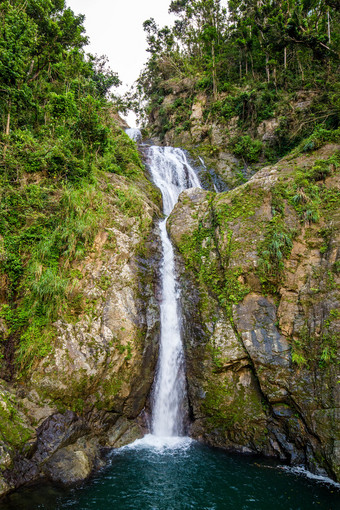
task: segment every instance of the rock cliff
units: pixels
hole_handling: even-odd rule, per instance
[[[189,398],[193,422],[191,432],[194,437],[214,445],[242,452],[254,452],[277,457],[295,464],[306,464],[311,471],[326,473],[336,479],[340,478],[339,379],[338,353],[340,337],[339,301],[340,209],[339,146],[328,145],[318,151],[287,157],[275,165],[263,168],[245,184],[229,192],[218,194],[196,189],[184,192],[168,221],[170,234],[179,251],[178,265],[182,291],[183,328],[186,348]]]
[[[160,254],[156,221],[160,214],[160,196],[150,183],[142,177],[134,183],[119,175],[102,173],[100,179],[102,206],[105,210],[105,220],[99,227],[94,242],[83,259],[72,263],[73,293],[70,297],[67,309],[52,326],[52,339],[42,339],[49,347],[42,359],[35,359],[29,368],[21,372],[18,366],[15,374],[0,381],[0,495],[27,482],[45,477],[58,482],[73,482],[82,480],[103,463],[104,448],[122,446],[143,435],[144,420],[138,418],[145,405],[153,380],[158,349],[159,313],[156,292]]]
[[[340,177],[339,146],[328,145],[315,152],[299,152],[261,170],[246,183],[228,192],[218,193],[197,189],[184,192],[168,221],[171,237],[178,249],[177,262],[180,283],[192,437],[234,451],[272,456],[339,479],[339,384],[338,357],[340,322],[339,307]],[[85,479],[94,469],[103,465],[105,449],[127,444],[143,434],[145,425],[141,413],[146,404],[154,376],[158,345],[159,326],[158,291],[159,243],[155,221],[160,215],[160,196],[145,178],[132,182],[119,175],[102,173],[98,182],[106,213],[93,242],[83,258],[72,262],[73,288],[67,309],[53,325],[53,337],[46,340],[47,351],[22,371],[10,376],[5,372],[0,384],[0,495],[42,477],[67,484]],[[0,325],[4,336],[11,336],[3,319]]]

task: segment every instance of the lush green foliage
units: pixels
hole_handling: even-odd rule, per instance
[[[251,197],[247,204],[236,194],[230,204],[216,204],[213,195],[209,202],[209,221],[207,226],[200,223],[198,229],[194,231],[192,235],[181,242],[180,249],[184,256],[187,266],[197,275],[198,281],[206,287],[214,296],[226,311],[232,321],[232,307],[243,299],[251,289],[240,280],[241,269],[230,265],[232,255],[238,245],[231,230],[227,227],[229,223],[236,219],[254,215],[255,197]],[[218,230],[222,233],[224,240],[219,239]]]
[[[264,239],[257,249],[260,256],[259,263],[258,273],[265,290],[273,294],[276,293],[282,280],[284,273],[284,261],[289,255],[292,248],[292,243],[295,233],[286,226],[282,209],[276,212],[274,208],[274,215],[272,219],[266,226]]]
[[[112,118],[115,108],[109,88],[120,83],[116,74],[106,67],[106,59],[85,55],[82,49],[87,40],[84,34],[83,16],[76,16],[65,4],[64,0],[29,0],[24,2],[17,0],[6,0],[0,4],[0,111],[4,128],[0,135],[0,264],[2,337],[0,343],[5,360],[1,374],[7,376],[8,365],[13,367],[15,361],[25,368],[49,352],[52,344],[52,323],[70,309],[77,315],[82,300],[72,266],[73,262],[83,258],[91,247],[96,233],[105,219],[106,212],[100,183],[102,170],[123,175],[130,179],[141,178],[143,167],[134,143],[117,127]],[[122,197],[116,194],[117,206],[136,209],[138,202],[132,192],[122,201]]]
[[[230,146],[231,152],[241,159],[243,159],[250,163],[258,161],[260,156],[262,152],[262,143],[257,140],[252,140],[249,135],[245,135],[240,137],[236,137],[230,141]]]
[[[176,17],[173,27],[159,28],[152,18],[144,23],[151,57],[140,77],[138,93],[146,100],[134,103],[138,111],[140,103],[147,107],[140,113],[152,124],[156,120],[161,126],[158,133],[162,136],[174,127],[177,134],[190,128],[191,109],[179,111],[171,110],[175,100],[192,102],[202,91],[208,99],[203,108],[206,125],[215,122],[228,125],[230,119],[237,119],[238,132],[254,137],[257,128],[265,120],[276,117],[280,123],[276,128],[276,141],[262,155],[272,160],[286,154],[303,139],[310,135],[318,124],[327,129],[336,129],[339,125],[340,110],[338,72],[339,60],[340,26],[339,9],[336,2],[321,0],[250,1],[246,0],[230,0],[226,10],[221,0],[172,0],[169,9]],[[163,103],[164,98],[172,93],[176,98],[168,99]],[[248,163],[253,163],[257,158],[252,156]],[[298,105],[296,109],[292,109],[291,104]]]

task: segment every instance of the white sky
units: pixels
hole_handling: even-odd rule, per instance
[[[130,88],[138,77],[141,70],[148,58],[146,36],[142,26],[144,21],[152,17],[160,27],[173,22],[175,16],[167,14],[171,0],[67,0],[67,5],[77,14],[82,14],[86,16],[84,24],[86,32],[90,39],[90,45],[85,49],[93,54],[106,55],[109,59],[109,64],[113,71],[117,71],[123,84],[119,91],[123,93]],[[131,113],[127,119],[132,128],[135,123],[135,115]],[[226,6],[227,0],[222,0],[221,4]]]
[[[106,54],[109,59],[110,68],[118,73],[123,85],[119,90],[124,93],[138,77],[141,70],[148,57],[146,38],[142,25],[145,20],[153,17],[159,26],[171,24],[173,17],[168,14],[169,0],[67,0],[67,5],[77,14],[85,14],[86,18],[84,23],[86,32],[90,39],[90,45],[85,49],[92,53],[100,55]],[[133,126],[135,118],[133,114],[128,116],[128,122]]]

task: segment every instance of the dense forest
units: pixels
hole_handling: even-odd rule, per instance
[[[266,156],[271,159],[284,155],[303,139],[312,134],[315,129],[336,130],[339,125],[339,45],[340,41],[339,22],[339,2],[321,0],[255,1],[230,1],[226,9],[220,0],[175,0],[170,3],[169,11],[176,16],[172,27],[159,28],[153,18],[144,23],[150,57],[138,83],[138,105],[143,104],[140,114],[146,124],[155,120],[156,112],[158,126],[156,130],[163,139],[168,131],[174,128],[177,135],[193,129],[192,108],[196,96],[204,94],[207,98],[204,105],[203,119],[208,129],[215,121],[226,126],[231,119],[237,118],[238,136],[229,138],[229,149],[237,155],[248,151],[249,162],[256,160],[263,148],[256,138],[256,129],[263,121],[275,117],[279,119],[275,143],[266,148]],[[292,111],[291,102],[302,95],[303,90],[311,101],[308,111],[298,120]],[[174,93],[176,98],[164,99]]]
[[[98,180],[102,171],[125,175],[132,180],[143,177],[141,160],[133,144],[115,122],[116,111],[111,90],[120,84],[118,76],[107,67],[105,57],[86,55],[84,49],[87,42],[83,25],[84,17],[75,15],[63,0],[14,0],[0,2],[0,112],[3,128],[0,134],[0,204],[1,316],[2,377],[9,377],[16,370],[31,365],[34,360],[44,356],[50,350],[49,329],[52,321],[64,311],[67,300],[73,299],[75,311],[81,297],[74,289],[74,275],[71,268],[72,261],[82,259],[92,244],[99,226],[105,219],[105,206],[101,199],[101,187]],[[126,199],[122,190],[116,200],[124,206]]]

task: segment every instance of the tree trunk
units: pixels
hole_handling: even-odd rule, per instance
[[[242,80],[243,73],[242,72],[242,52],[240,49],[239,59],[240,57],[239,64],[239,72],[240,80]]]
[[[213,40],[212,45],[212,51],[213,69],[213,95],[215,102],[217,99],[217,81],[216,70],[215,51],[215,45]]]
[[[328,42],[330,46],[331,43],[331,32],[330,15],[330,11],[329,8],[327,14],[328,30]]]
[[[8,110],[6,126],[5,134],[8,136],[10,132],[10,128],[11,112],[11,98],[8,103]]]
[[[252,53],[250,51],[251,66],[253,79],[255,80],[254,65]]]
[[[270,83],[270,75],[269,64],[268,66],[269,58],[267,53],[266,55],[266,71],[267,79],[267,83]]]
[[[303,67],[299,58],[298,52],[296,53],[297,55],[297,60],[301,75],[302,82],[304,82],[304,72]]]
[[[8,104],[7,120],[6,122],[5,135],[8,136],[10,132],[10,127],[11,113],[11,109],[12,103],[11,99],[9,99]],[[3,159],[5,159],[7,148],[7,142],[4,146],[3,155]]]
[[[275,88],[277,92],[277,74],[276,67],[275,65],[273,71],[274,80]]]
[[[284,68],[286,71],[287,67],[287,47],[285,47],[284,50]]]

